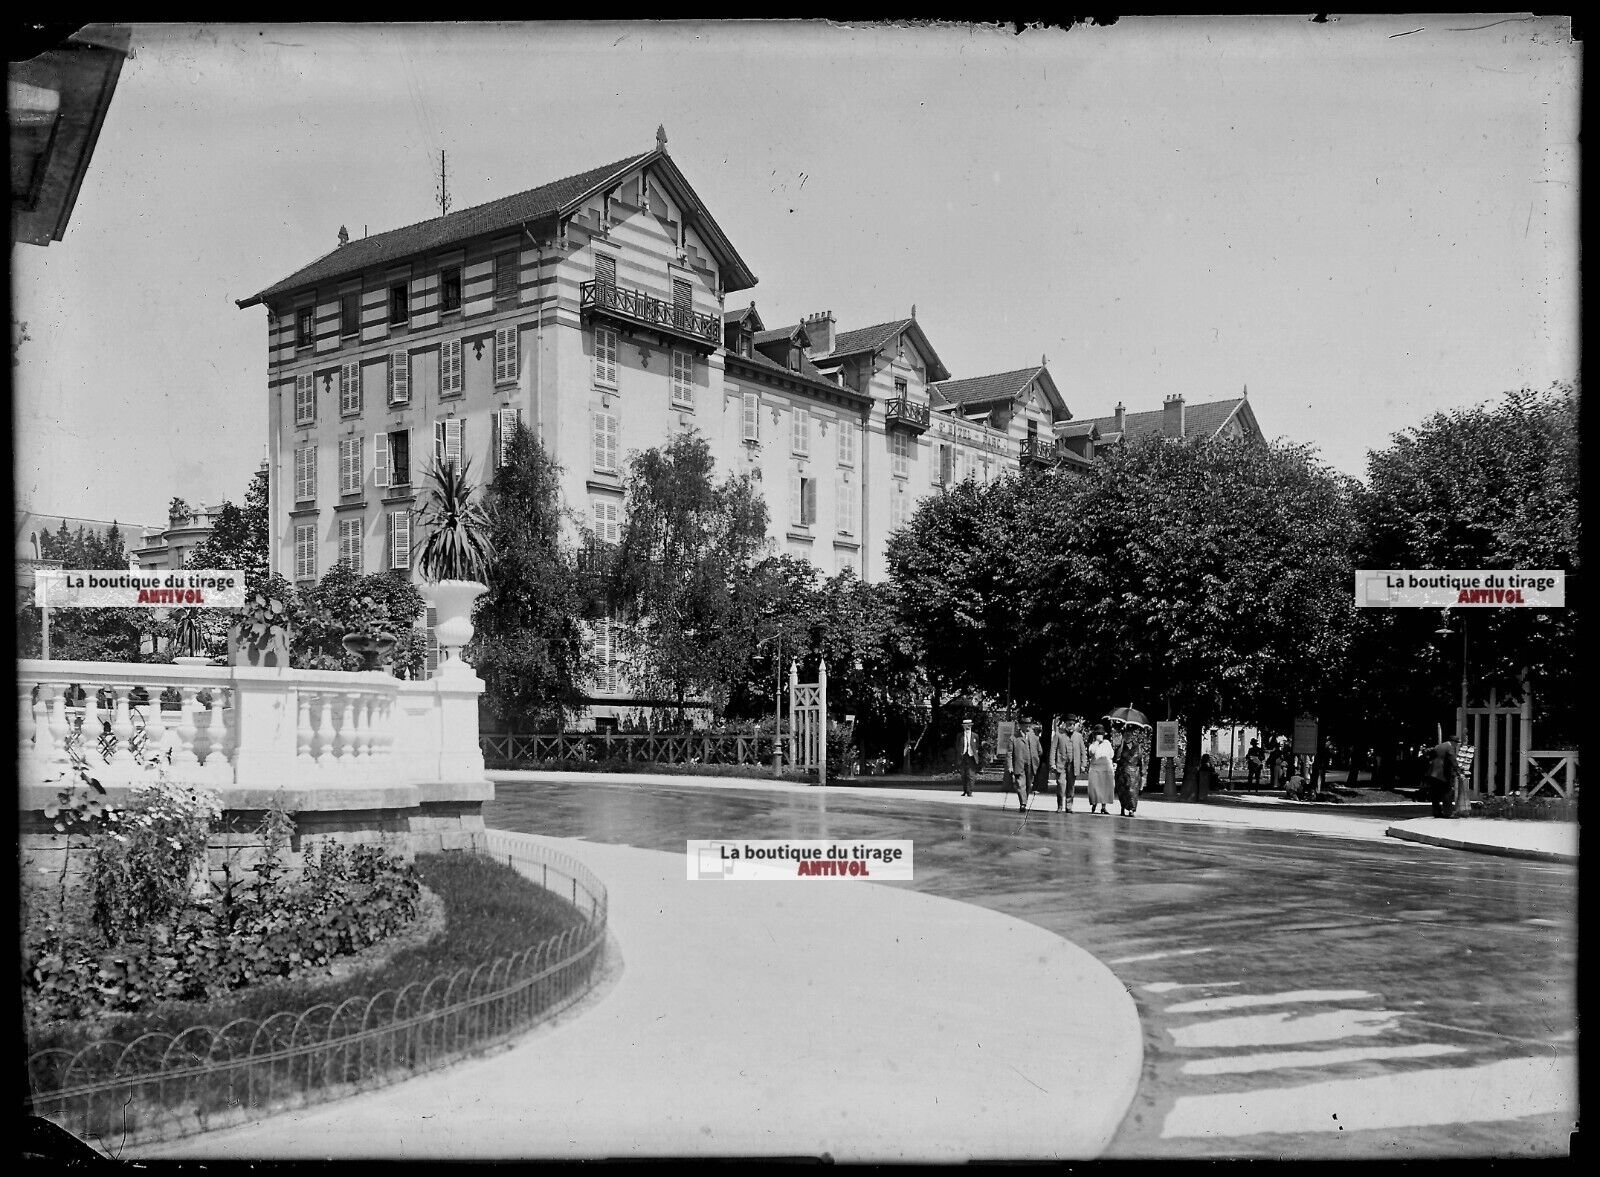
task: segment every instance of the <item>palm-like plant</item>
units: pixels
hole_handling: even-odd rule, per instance
[[[430,530],[420,549],[419,566],[424,576],[436,582],[447,580],[480,581],[486,579],[492,560],[489,517],[483,505],[472,500],[475,490],[469,479],[469,462],[464,460],[460,464],[435,462],[428,475],[432,485],[427,506],[420,519]]]
[[[194,608],[173,610],[174,632],[174,644],[189,656],[197,656],[201,654],[205,639],[204,632],[198,610]]]

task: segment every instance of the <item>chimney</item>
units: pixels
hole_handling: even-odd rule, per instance
[[[1125,412],[1124,405],[1119,401],[1114,410],[1115,424],[1114,429],[1119,434],[1125,431]]]
[[[807,316],[802,322],[811,340],[811,355],[826,355],[833,351],[835,344],[835,320],[833,314],[831,310]]]
[[[1163,436],[1181,438],[1185,436],[1185,412],[1183,395],[1180,393],[1165,397],[1163,413]]]

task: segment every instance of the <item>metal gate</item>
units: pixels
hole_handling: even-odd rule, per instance
[[[818,679],[815,683],[800,683],[798,679],[798,662],[793,660],[790,671],[790,725],[794,762],[803,769],[816,769],[818,784],[826,784],[827,677],[825,662],[819,662]]]

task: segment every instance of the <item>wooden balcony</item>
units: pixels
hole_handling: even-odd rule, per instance
[[[929,405],[917,403],[902,397],[886,402],[885,415],[886,426],[899,425],[909,429],[918,434],[925,432],[929,425],[930,415]]]
[[[1058,465],[1063,461],[1064,448],[1058,439],[1039,437],[1029,437],[1020,442],[1020,458],[1022,463],[1048,467]]]
[[[720,322],[712,316],[701,314],[641,291],[595,281],[580,284],[580,309],[582,313],[600,315],[627,326],[644,326],[706,352],[714,351],[723,342]]]

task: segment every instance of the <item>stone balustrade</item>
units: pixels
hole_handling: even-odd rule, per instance
[[[459,833],[481,830],[481,803],[492,796],[477,737],[481,681],[464,663],[432,681],[402,681],[381,671],[349,672],[252,667],[23,660],[18,662],[20,810],[39,814],[69,779],[75,753],[94,777],[113,794],[152,777],[149,767],[159,767],[171,780],[212,786],[220,792],[225,810],[255,812],[277,800],[295,814],[303,832],[382,832],[387,842],[408,831],[423,849],[460,842]]]

